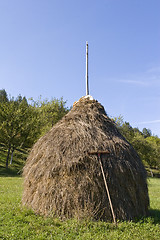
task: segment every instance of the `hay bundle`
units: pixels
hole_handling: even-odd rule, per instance
[[[54,215],[62,218],[81,217],[87,216],[96,219],[110,220],[112,217],[104,183],[97,156],[93,155],[88,155],[88,152],[100,150],[105,151],[107,150],[111,153],[102,155],[102,161],[105,174],[109,188],[115,214],[117,219],[125,220],[140,216],[143,216],[147,214],[149,202],[146,180],[146,173],[143,165],[138,155],[132,147],[118,131],[111,119],[108,118],[102,105],[95,100],[90,100],[83,97],[64,118],[60,121],[44,136],[35,144],[28,158],[23,172],[24,180],[23,204],[31,208],[36,212],[43,215]]]

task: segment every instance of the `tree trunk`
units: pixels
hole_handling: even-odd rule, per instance
[[[10,144],[9,146],[6,160],[6,168],[8,168],[8,162],[11,148]]]
[[[12,149],[11,155],[10,166],[12,164],[13,158],[14,149]]]
[[[152,171],[150,167],[151,178],[152,177],[154,176]]]

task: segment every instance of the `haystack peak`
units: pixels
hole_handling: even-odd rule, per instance
[[[91,95],[87,95],[82,97],[79,99],[79,100],[74,102],[73,107],[78,103],[86,100],[91,100],[91,101],[95,100]]]

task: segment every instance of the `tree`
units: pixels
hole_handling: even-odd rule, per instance
[[[69,111],[65,106],[66,102],[61,98],[60,100],[56,99],[52,99],[51,101],[46,100],[44,101],[40,100],[36,102],[32,100],[32,104],[29,104],[26,98],[19,95],[16,99],[12,98],[8,99],[5,90],[1,90],[0,95],[1,93],[0,104],[0,144],[4,146],[7,151],[6,164],[6,168],[8,168],[8,161],[11,154],[11,163],[13,158],[13,154],[15,150],[30,148],[37,139],[47,131]]]
[[[8,100],[7,94],[5,90],[6,89],[2,89],[1,91],[0,89],[0,102],[7,102]]]
[[[121,133],[133,146],[141,158],[145,165],[147,165],[150,169],[153,167],[160,167],[160,140],[158,137],[152,136],[151,130],[146,128],[143,129],[142,132],[137,128],[132,128],[132,127],[128,122],[124,122],[122,116],[118,116],[120,117],[114,119],[117,126],[117,127]]]
[[[132,128],[132,127],[129,122],[124,121],[126,122],[124,122],[123,118],[121,115],[118,117],[112,119],[115,121],[117,127],[122,135],[130,142],[131,142],[133,137],[134,137],[135,132],[139,131],[139,129],[137,128]]]
[[[42,124],[42,128],[41,130],[43,135],[45,133],[55,124],[67,113],[68,113],[69,109],[64,105],[66,105],[66,101],[63,100],[63,98],[58,99],[54,98],[49,101],[48,99],[44,100],[32,101],[32,105],[38,109],[39,115],[41,119]]]
[[[124,122],[123,116],[121,114],[120,116],[112,118],[112,119],[115,123],[118,129],[120,129]]]
[[[151,137],[147,137],[146,140],[148,143],[152,148],[152,157],[153,167],[159,168],[160,166],[160,140],[159,138],[154,136],[149,136]]]
[[[145,128],[144,127],[142,131],[144,138],[146,138],[152,136],[152,133],[150,129]]]
[[[10,154],[10,152],[12,152],[11,156],[13,157],[13,152],[18,148],[31,147],[31,146],[37,138],[37,137],[40,133],[40,128],[38,127],[39,123],[39,119],[38,114],[36,109],[28,104],[25,98],[21,98],[20,95],[15,101],[12,97],[9,102],[0,102],[0,143],[4,145],[7,150],[6,167],[7,169],[8,167],[8,162]]]
[[[144,135],[136,134],[135,133],[134,139],[133,137],[132,144],[133,146],[140,156],[143,162],[147,163],[147,164],[150,168],[156,166],[157,160],[156,162],[157,158],[157,157],[155,153],[156,153],[156,149],[152,143],[148,141],[147,140],[147,139],[142,136]]]

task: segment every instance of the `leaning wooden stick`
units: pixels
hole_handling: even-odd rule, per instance
[[[102,174],[105,186],[107,193],[108,198],[111,210],[113,218],[114,225],[115,224],[117,224],[114,212],[112,203],[110,195],[109,190],[106,179],[104,172],[102,163],[101,158],[101,154],[107,154],[110,152],[106,151],[96,151],[98,152],[94,151],[96,152],[89,152],[90,155],[97,155],[98,157],[99,162],[101,169]]]

